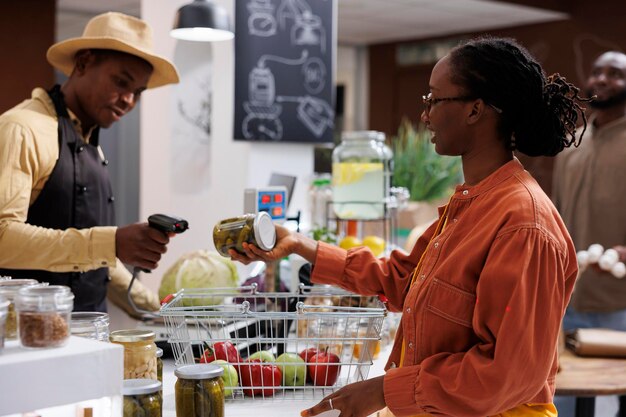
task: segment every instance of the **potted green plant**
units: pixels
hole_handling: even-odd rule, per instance
[[[438,206],[445,203],[453,191],[454,186],[462,182],[462,172],[461,161],[459,157],[442,156],[437,154],[431,140],[431,134],[422,124],[416,128],[409,120],[404,119],[399,128],[397,137],[393,138],[392,146],[394,154],[393,185],[397,187],[404,187],[408,189],[410,194],[410,202],[408,208],[400,212],[398,223],[399,229],[410,229],[436,217]]]

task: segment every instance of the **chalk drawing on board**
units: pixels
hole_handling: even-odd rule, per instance
[[[251,0],[247,5],[250,15],[248,19],[248,30],[251,35],[262,37],[269,37],[275,35],[277,31],[277,23],[274,14],[275,7],[270,0]]]
[[[297,111],[298,119],[317,137],[321,137],[326,129],[334,127],[334,110],[327,102],[319,98],[310,96],[299,97],[277,96],[277,102],[293,102],[298,103]]]
[[[304,50],[299,58],[291,59],[268,54],[263,55],[257,62],[257,66],[250,71],[248,79],[248,101],[242,104],[247,115],[242,122],[242,133],[246,139],[268,140],[282,140],[283,130],[282,123],[279,118],[283,107],[276,103],[275,76],[267,64],[269,62],[276,62],[284,65],[297,66],[306,62],[308,58],[308,52]]]
[[[326,83],[326,76],[327,72],[326,67],[323,61],[316,57],[312,57],[305,62],[302,67],[302,72],[304,79],[304,88],[311,94],[316,94],[322,91]]]
[[[287,25],[287,21],[290,19],[293,20],[293,24],[295,24],[297,20],[298,16],[302,16],[305,12],[312,13],[311,8],[307,2],[303,0],[283,0],[277,10],[277,15],[279,23],[281,29],[285,29]]]
[[[291,30],[291,41],[293,45],[319,45],[322,53],[325,53],[325,48],[326,44],[325,33],[320,17],[312,14],[310,11],[306,11],[296,17],[296,21]]]

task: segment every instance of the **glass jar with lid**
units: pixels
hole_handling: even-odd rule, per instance
[[[74,296],[69,287],[60,285],[44,286],[40,285],[22,287],[15,297],[15,306],[17,314],[20,343],[23,347],[32,348],[43,348],[63,346],[68,340],[70,333],[70,315],[73,308]]]
[[[125,379],[122,386],[123,402],[123,417],[162,417],[162,397],[160,393],[162,386],[161,382],[150,379]]]
[[[389,172],[390,166],[389,159],[391,154],[381,144],[381,136],[384,142],[384,133],[372,131],[357,131],[355,132],[344,132],[341,144],[334,149],[332,155],[332,167],[333,205],[335,213],[340,219],[378,219],[384,216],[384,203],[389,191]]]
[[[222,220],[214,226],[213,233],[213,239],[216,250],[223,256],[230,257],[228,252],[231,248],[240,253],[244,253],[243,246],[243,242],[253,244],[263,250],[268,251],[274,248],[276,240],[276,235],[275,228],[270,215],[266,212],[260,212],[255,214],[246,214],[236,217]]]
[[[161,382],[162,382],[163,370],[163,359],[162,361],[163,353],[163,349],[157,347],[156,354],[155,354],[157,361],[157,379]]]
[[[121,344],[124,348],[124,379],[138,379],[145,378],[157,380],[157,366],[155,336],[155,332],[147,330],[141,330],[132,329],[128,330],[118,330],[110,333],[109,340],[113,343]]]
[[[8,309],[10,302],[0,295],[0,349],[1,351],[4,347],[5,334],[6,326],[5,328],[6,323],[6,319],[8,314]]]
[[[107,342],[109,341],[109,316],[107,313],[99,312],[72,312],[70,327],[72,335],[89,339]]]
[[[5,338],[8,340],[13,340],[17,339],[18,332],[17,331],[17,315],[15,309],[14,299],[19,289],[26,286],[41,285],[36,279],[12,279],[8,277],[0,277],[0,296],[2,296],[9,301],[8,311],[5,326]]]
[[[177,368],[174,372],[177,378],[175,386],[176,417],[193,417],[197,416],[210,417],[224,417],[224,385],[221,377],[224,371],[221,366],[212,364],[196,364],[192,365],[185,365]]]

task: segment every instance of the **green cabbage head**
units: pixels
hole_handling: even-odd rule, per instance
[[[233,288],[238,286],[239,278],[235,264],[229,259],[223,257],[216,252],[204,250],[199,250],[182,255],[164,274],[159,290],[159,295],[161,299],[182,289],[205,289],[229,287]],[[197,298],[191,297],[185,297],[185,306],[209,306],[223,303],[223,297],[207,297]]]

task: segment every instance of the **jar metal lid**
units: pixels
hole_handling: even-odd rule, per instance
[[[159,358],[163,356],[163,349],[157,347],[156,353],[156,357]]]
[[[126,396],[147,394],[154,393],[158,392],[161,388],[162,384],[159,380],[147,379],[124,379],[122,389],[122,394]]]
[[[276,242],[276,230],[270,215],[266,212],[259,212],[256,217],[253,224],[254,233],[256,242],[259,248],[265,251],[272,250]]]
[[[184,379],[190,379],[194,380],[209,379],[215,378],[221,376],[225,370],[221,366],[212,364],[194,364],[192,365],[187,365],[181,366],[175,369],[174,374],[178,377]]]
[[[43,284],[34,279],[8,279],[6,280],[0,280],[0,294],[8,296],[13,296],[21,288],[28,286],[39,285],[43,285]]]
[[[43,308],[44,304],[49,306],[52,301],[57,306],[69,306],[71,311],[71,303],[73,302],[74,296],[69,287],[61,285],[31,285],[29,286],[21,287],[18,291],[16,298],[16,304],[20,307],[36,307]]]
[[[351,131],[347,132],[343,132],[340,140],[345,140],[349,141],[354,140],[371,140],[380,141],[385,140],[385,135],[383,132],[375,131]]]
[[[155,339],[156,335],[154,331],[146,330],[142,330],[130,329],[128,330],[119,330],[111,332],[109,338],[110,342],[129,342],[148,341],[152,341]]]

